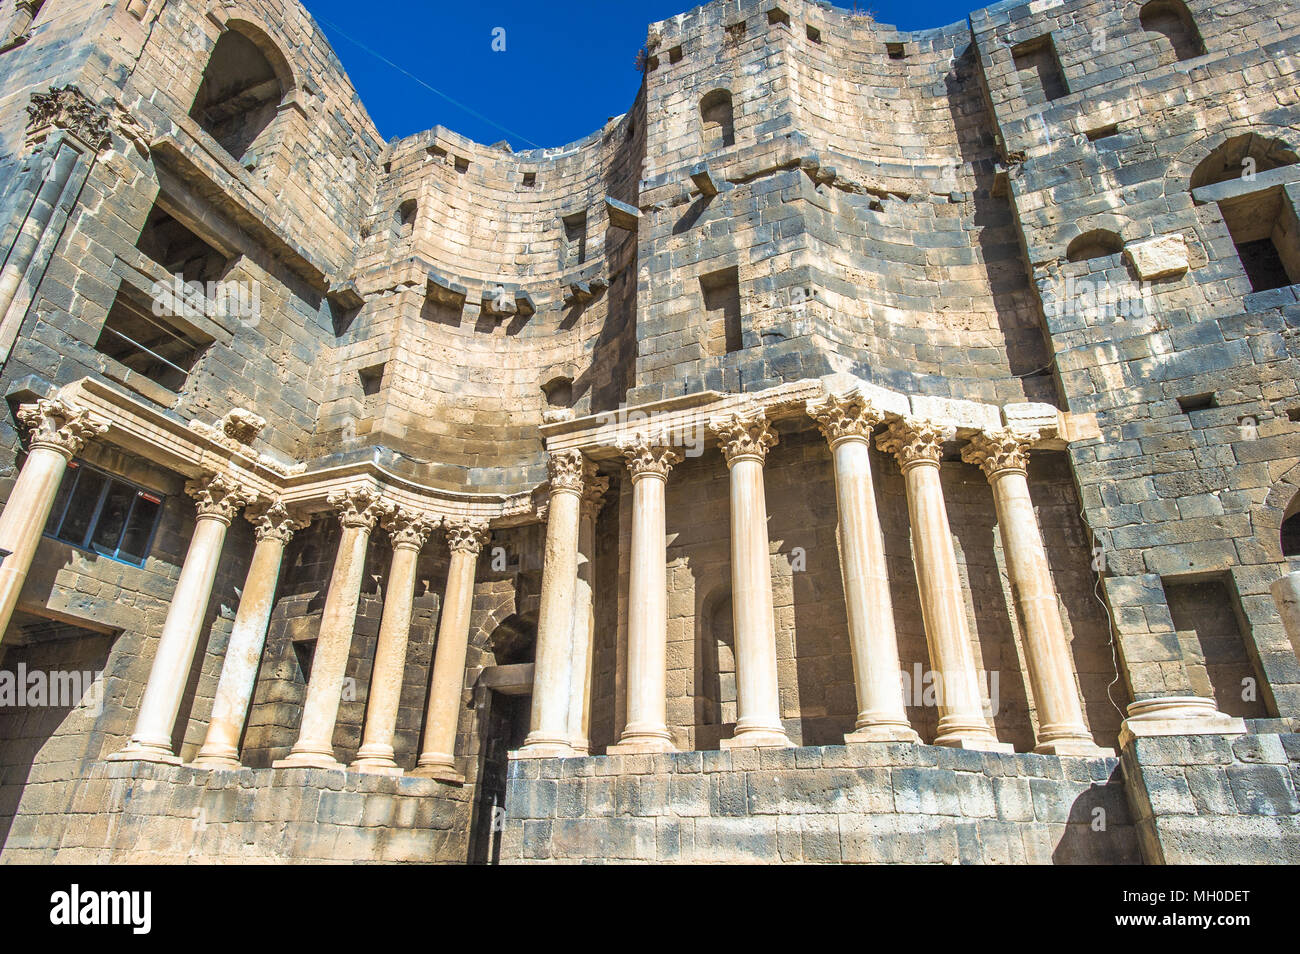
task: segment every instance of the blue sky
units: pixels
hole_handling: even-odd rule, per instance
[[[582,138],[631,106],[641,81],[634,64],[649,24],[699,6],[698,0],[474,0],[449,3],[444,0],[304,0],[327,35],[384,137],[408,136],[440,124],[484,144],[507,139],[515,149],[557,146]],[[925,29],[963,20],[970,9],[988,4],[958,0],[860,0],[860,9],[872,11],[878,21],[905,29]],[[492,50],[495,29],[504,29],[505,52]],[[384,57],[411,75],[405,75],[373,54]],[[835,3],[851,9],[852,0]]]

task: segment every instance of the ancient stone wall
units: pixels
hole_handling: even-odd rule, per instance
[[[501,863],[653,862],[664,863],[855,863],[1130,864],[1141,861],[1116,759],[1062,760],[1051,757],[963,752],[934,747],[891,744],[629,756],[513,764],[501,850]]]

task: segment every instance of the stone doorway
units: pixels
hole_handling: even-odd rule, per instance
[[[480,738],[478,775],[471,826],[468,862],[472,864],[495,864],[499,862],[501,836],[509,761],[508,753],[522,746],[529,729],[533,667],[531,663],[487,667],[480,675],[475,688],[475,706],[479,714]]]

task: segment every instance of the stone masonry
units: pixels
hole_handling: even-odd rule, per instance
[[[295,0],[25,0],[0,10],[0,563],[0,861],[1246,863],[1296,861],[1300,839],[1300,10],[1279,0],[1007,0],[945,27],[909,33],[813,0],[718,0],[649,26],[629,110],[574,144],[517,152],[441,128],[385,142],[312,16]]]

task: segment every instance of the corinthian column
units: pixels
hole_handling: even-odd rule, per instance
[[[919,741],[906,716],[901,686],[899,661],[883,540],[872,479],[869,441],[873,427],[883,421],[883,414],[856,390],[841,397],[830,395],[820,402],[809,402],[805,407],[829,443],[833,459],[839,522],[840,561],[858,706],[855,730],[845,737],[848,742]]]
[[[86,440],[103,433],[109,425],[92,421],[88,412],[57,398],[21,406],[17,415],[19,422],[31,430],[28,453],[0,516],[0,550],[8,552],[0,558],[0,641],[7,629],[69,461],[80,451]]]
[[[235,514],[255,497],[230,476],[219,474],[187,482],[185,491],[197,501],[197,523],[161,632],[131,739],[112,759],[180,763],[172,748],[172,734],[194,658],[227,531]]]
[[[574,755],[569,727],[570,683],[575,677],[572,654],[578,562],[578,544],[584,461],[582,453],[576,449],[551,453],[548,460],[550,486],[541,596],[540,600],[531,717],[531,729],[516,757],[565,757]]]
[[[593,462],[584,463],[584,490],[581,503],[578,545],[578,568],[575,592],[573,651],[575,677],[571,680],[569,724],[575,754],[582,756],[589,754],[590,701],[592,685],[594,654],[594,612],[593,605],[595,533],[597,516],[610,483],[609,478],[599,475]]]
[[[279,500],[245,514],[255,526],[256,543],[223,662],[205,741],[194,761],[194,765],[217,768],[239,768],[238,749],[253,692],[277,589],[284,551],[294,532],[308,523],[291,514]]]
[[[762,409],[712,419],[708,427],[718,438],[730,472],[730,519],[732,600],[736,666],[738,720],[734,738],[721,741],[724,748],[751,746],[791,746],[781,722],[769,545],[763,476],[763,468],[768,449],[778,442],[777,432],[770,426]]]
[[[331,494],[326,500],[339,512],[342,533],[323,612],[304,703],[299,737],[287,758],[273,763],[276,768],[310,767],[343,768],[334,756],[333,735],[342,693],[363,578],[369,537],[379,517],[388,509],[375,490],[364,486]]]
[[[351,766],[354,770],[385,774],[402,774],[395,762],[393,745],[408,645],[419,551],[440,520],[430,515],[395,507],[383,519],[383,525],[390,535],[392,552],[368,700],[363,737],[355,760]]]
[[[607,750],[612,754],[675,751],[666,724],[667,606],[665,493],[667,473],[683,458],[659,436],[636,435],[619,443],[619,448],[626,459],[632,482],[631,560],[628,611],[627,711],[625,725],[619,742]]]
[[[1027,483],[1028,451],[1032,437],[1007,429],[977,434],[963,451],[963,460],[981,467],[992,486],[999,529],[1012,588],[1022,624],[1025,654],[1038,720],[1036,752],[1059,755],[1096,756],[1105,752],[1094,743],[1086,727],[1048,560]]]
[[[414,775],[431,777],[445,782],[464,783],[464,775],[456,768],[455,747],[465,674],[477,557],[490,538],[486,523],[465,522],[447,525],[446,538],[451,555],[428,697],[423,747]]]
[[[1011,746],[998,742],[982,705],[954,547],[944,504],[939,468],[943,445],[952,432],[927,420],[895,420],[877,440],[880,450],[896,455],[904,476],[923,619],[932,663],[938,671],[940,689],[937,745],[994,751],[1011,751]]]

